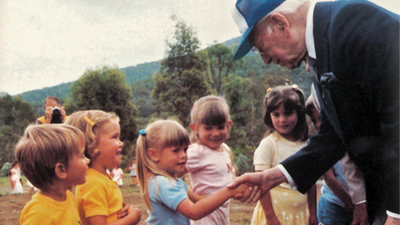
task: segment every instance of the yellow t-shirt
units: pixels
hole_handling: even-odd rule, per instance
[[[117,212],[122,209],[123,200],[121,191],[115,182],[108,176],[106,176],[93,169],[89,168],[87,171],[87,177],[85,183],[76,187],[76,194],[75,194],[77,202],[79,214],[83,225],[88,224],[86,220],[88,217],[101,215],[102,216],[106,216],[107,223],[108,222],[117,220]]]
[[[67,190],[67,197],[65,201],[61,202],[54,200],[51,198],[43,195],[38,192],[33,195],[31,200],[26,204],[21,213],[20,222],[21,225],[51,225],[55,224],[62,225],[79,225],[81,224],[78,212],[76,206],[75,198],[71,192]]]

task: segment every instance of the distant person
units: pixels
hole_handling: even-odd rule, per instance
[[[89,160],[84,156],[85,140],[82,132],[74,127],[62,124],[58,125],[47,124],[45,125],[32,125],[27,127],[24,135],[17,144],[15,152],[16,158],[20,165],[22,172],[33,185],[39,189],[32,197],[22,210],[20,220],[20,225],[58,224],[62,225],[81,224],[74,195],[67,189],[71,186],[82,184],[86,181],[86,171],[88,167]]]
[[[239,193],[248,193],[249,188],[247,186],[240,186],[235,189],[229,189],[226,187],[211,195],[194,202],[188,198],[186,183],[178,178],[186,172],[185,166],[187,158],[187,150],[190,143],[189,136],[186,131],[178,122],[171,120],[158,120],[148,125],[146,129],[140,130],[136,145],[136,153],[138,168],[138,176],[141,188],[143,199],[149,211],[149,216],[147,220],[147,225],[190,225],[190,219],[197,220],[202,218],[219,208],[230,198]]]
[[[306,121],[304,93],[295,85],[291,86],[278,86],[272,89],[269,89],[264,101],[264,113],[263,120],[268,129],[266,136],[260,143],[254,153],[254,164],[256,172],[261,172],[276,166],[283,160],[294,154],[307,144],[308,136],[308,126]],[[269,191],[259,201],[255,207],[251,223],[252,225],[279,224],[285,225],[318,224],[316,212],[317,207],[316,200],[316,184],[304,195],[290,188],[289,184],[281,184]]]
[[[197,100],[194,104],[191,111],[191,121],[190,128],[192,131],[191,144],[187,151],[187,158],[186,167],[189,176],[192,189],[188,193],[191,200],[195,202],[204,197],[209,196],[226,187],[232,181],[235,176],[234,164],[233,159],[233,154],[229,148],[225,143],[232,125],[232,120],[230,119],[229,108],[225,100],[221,97],[209,95]],[[230,224],[229,217],[229,209],[230,199],[220,207],[202,219],[195,221],[191,221],[192,225],[208,224],[209,225]]]
[[[130,171],[130,175],[133,183],[133,186],[137,186],[138,184],[137,178],[136,165],[136,159],[137,158],[133,157],[132,161],[129,167]]]
[[[50,96],[46,98],[44,106],[45,114],[45,116],[40,117],[37,119],[35,124],[41,124],[60,123],[64,123],[65,121],[68,117],[66,114],[64,107],[61,106],[57,97],[51,96]]]
[[[15,161],[12,165],[12,166],[9,173],[9,179],[11,183],[12,191],[11,193],[14,194],[19,194],[23,192],[23,188],[20,179],[21,181],[21,178],[19,170],[19,165],[17,161]]]
[[[113,113],[109,113],[99,110],[87,110],[72,113],[65,123],[76,127],[84,132],[86,138],[85,155],[91,160],[87,174],[87,179],[86,183],[76,186],[76,195],[77,203],[82,225],[103,225],[112,223],[123,225],[130,225],[139,223],[141,216],[141,212],[132,205],[128,205],[123,201],[123,197],[121,191],[117,185],[112,179],[107,168],[113,168],[121,164],[123,143],[120,139],[121,129],[120,131],[119,117]]]
[[[111,173],[113,178],[112,179],[116,182],[118,186],[122,186],[123,185],[123,181],[122,179],[124,174],[121,168],[118,168],[120,167],[116,165],[112,171]]]

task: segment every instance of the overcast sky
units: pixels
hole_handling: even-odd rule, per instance
[[[88,69],[94,69],[99,66],[117,66],[121,68],[162,59],[165,55],[166,48],[165,39],[172,40],[175,22],[171,19],[171,15],[176,15],[178,19],[184,21],[195,30],[203,48],[211,45],[214,41],[222,42],[241,35],[231,16],[231,12],[236,0],[73,0],[64,1],[44,0],[2,0],[0,7],[0,92],[6,92],[12,95],[21,93],[30,90],[38,89],[76,80]],[[379,4],[395,12],[399,12],[399,0],[373,0]]]

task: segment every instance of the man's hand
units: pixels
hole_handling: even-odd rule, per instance
[[[46,123],[49,124],[50,124],[51,120],[52,120],[53,108],[54,107],[49,106],[47,108],[46,106],[45,115]]]
[[[66,111],[65,111],[64,107],[60,106],[59,109],[60,107],[60,118],[63,123],[65,122]]]
[[[386,225],[400,225],[400,219],[389,216],[388,216],[386,221],[385,224]]]
[[[366,202],[358,204],[357,203],[354,207],[353,217],[353,221],[352,221],[351,225],[367,225],[368,223],[368,217],[367,213]]]

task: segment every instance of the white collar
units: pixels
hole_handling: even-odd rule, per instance
[[[313,33],[313,17],[316,1],[311,1],[307,16],[306,27],[306,35],[305,33],[306,41],[306,46],[308,53],[309,56],[315,59],[316,59],[315,45]]]

